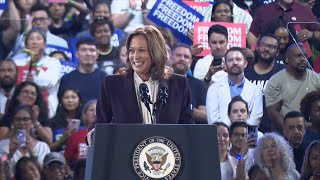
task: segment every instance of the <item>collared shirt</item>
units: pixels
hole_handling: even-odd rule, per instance
[[[245,81],[245,79],[244,77],[241,83],[242,84],[237,85],[234,83],[228,78],[228,82],[230,89],[231,99],[236,96],[240,95],[243,89]]]
[[[289,9],[285,10],[281,7],[279,5],[277,1],[266,5],[261,6],[257,11],[255,15],[252,23],[250,28],[250,32],[254,34],[257,38],[265,25],[271,21],[282,16],[284,19],[290,22],[315,22],[317,21],[311,10],[300,3],[295,1],[294,1]],[[311,29],[314,30],[313,26]],[[319,26],[317,29],[319,30]],[[303,26],[303,24],[300,25]]]
[[[152,117],[151,115],[153,112],[153,104],[150,104],[150,106],[151,114],[148,110],[141,100],[140,97],[139,88],[140,84],[144,83],[148,86],[151,103],[155,103],[157,99],[158,89],[159,82],[157,81],[152,80],[151,77],[150,77],[148,81],[144,81],[137,75],[139,74],[134,73],[134,81],[137,99],[138,104],[142,117],[144,125],[145,124],[152,124]]]

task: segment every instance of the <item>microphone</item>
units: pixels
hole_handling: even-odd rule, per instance
[[[300,22],[294,21],[296,22],[289,22],[286,24],[286,28],[289,34],[293,40],[296,45],[298,45],[297,47],[299,48],[300,52],[303,52],[299,45],[298,41],[297,41],[292,33],[289,28],[289,25],[292,24],[316,24],[320,25],[319,24],[318,22]],[[314,70],[309,62],[310,61],[307,61],[308,66],[313,72]],[[309,59],[303,54],[305,53],[302,53],[304,57],[304,58]]]
[[[148,86],[144,83],[142,83],[139,85],[139,89],[140,99],[144,104],[148,110],[151,115],[150,103],[151,104],[152,104],[150,98]]]

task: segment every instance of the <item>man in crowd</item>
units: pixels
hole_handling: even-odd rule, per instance
[[[266,106],[269,117],[272,120],[271,129],[282,133],[284,125],[284,117],[288,112],[293,111],[299,111],[301,99],[308,93],[320,89],[320,79],[319,75],[312,71],[307,69],[308,61],[306,57],[306,51],[301,44],[294,44],[289,46],[287,50],[286,57],[287,68],[280,71],[271,77],[269,81],[265,90],[265,94]]]
[[[211,124],[215,122],[223,122],[229,125],[231,124],[227,114],[228,109],[228,105],[232,98],[239,95],[248,103],[249,107],[249,111],[250,117],[247,122],[247,123],[251,125],[255,125],[259,126],[261,118],[263,114],[263,103],[262,92],[259,87],[253,84],[245,78],[244,74],[244,70],[248,63],[245,58],[244,54],[241,48],[237,47],[231,47],[225,54],[226,70],[228,74],[226,77],[224,77],[219,81],[211,85],[208,90],[207,95],[206,105],[208,118],[208,123]]]
[[[0,61],[0,107],[0,120],[4,114],[7,110],[9,103],[14,91],[17,81],[17,68],[15,64],[12,60],[8,59],[4,61]]]
[[[105,75],[102,71],[96,68],[96,61],[98,57],[97,46],[96,41],[92,38],[88,37],[84,37],[77,42],[77,50],[76,55],[79,60],[79,64],[77,69],[63,76],[60,83],[60,86],[58,95],[61,95],[63,89],[70,87],[78,89],[82,98],[82,104],[85,104],[89,100],[97,98],[98,92],[100,88],[100,84],[103,79]]]
[[[245,71],[245,77],[251,82],[256,85],[258,85],[263,92],[270,78],[276,73],[285,68],[285,65],[276,62],[276,58],[279,53],[279,44],[278,39],[274,36],[270,34],[262,36],[259,40],[256,50],[255,63],[250,65]],[[263,108],[264,112],[259,129],[264,132],[268,131],[269,133],[271,130],[271,121],[268,116],[266,111],[265,104],[265,100],[264,98]]]
[[[189,46],[184,44],[179,44],[173,49],[171,57],[172,68],[174,69],[174,72],[182,75],[186,76],[188,80],[192,98],[192,105],[193,113],[196,123],[205,124],[207,124],[207,119],[205,103],[206,99],[206,89],[207,91],[205,84],[200,80],[188,75],[188,71],[190,71],[190,67],[192,62],[192,55],[191,50]]]
[[[211,53],[204,57],[198,60],[195,66],[194,73],[194,77],[204,81],[207,86],[208,84],[208,86],[213,82],[217,81],[221,78],[225,76],[226,76],[226,74],[223,70],[223,63],[215,64],[214,61],[218,61],[222,62],[222,57],[224,56],[227,49],[228,37],[228,32],[226,27],[219,25],[214,25],[209,28],[208,33],[208,43],[211,50]]]
[[[307,145],[303,141],[306,129],[305,120],[303,114],[297,111],[292,111],[288,113],[287,113],[284,118],[284,130],[283,130],[285,138],[288,140],[290,145],[293,149],[294,157],[294,161],[296,165],[296,169],[299,173],[301,170],[302,164],[304,160],[304,156]]]

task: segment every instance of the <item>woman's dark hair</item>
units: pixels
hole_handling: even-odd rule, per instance
[[[66,119],[68,114],[68,110],[64,107],[62,102],[63,96],[67,91],[72,91],[76,93],[79,98],[79,105],[76,109],[75,117],[72,118],[77,119],[81,119],[81,114],[82,108],[81,101],[82,99],[79,90],[71,87],[65,87],[59,95],[58,93],[59,104],[55,115],[52,120],[52,128],[56,129],[57,128],[65,128],[68,126],[68,122]]]
[[[42,176],[41,173],[42,175],[41,171],[41,167],[38,162],[37,159],[36,159],[32,157],[28,157],[24,156],[25,157],[20,158],[16,164],[15,169],[15,180],[24,180],[23,173],[24,173],[23,170],[26,166],[27,163],[29,162],[35,165],[35,166],[38,170],[40,175]]]
[[[218,126],[216,127],[220,126],[225,127],[228,131],[229,136],[230,134],[230,128],[227,126],[229,125],[227,125],[223,122],[216,122],[212,124]]]
[[[94,35],[96,31],[99,26],[102,26],[107,24],[109,26],[111,33],[111,37],[114,32],[114,27],[112,21],[108,19],[104,18],[99,18],[95,20],[94,20],[90,26],[90,33],[94,38]]]
[[[287,25],[288,23],[283,17],[279,17],[279,18],[274,19],[268,22],[262,29],[262,31],[260,35],[261,37],[267,34],[275,34],[275,33],[277,29],[282,27],[287,29]],[[294,38],[297,39],[297,36],[295,32],[296,32],[293,27],[289,24],[288,26],[289,36],[289,42],[287,46],[288,47],[292,44],[294,44],[294,41],[290,34],[290,32],[291,32]]]
[[[236,96],[233,98],[232,99],[228,105],[228,115],[232,114],[231,113],[231,109],[234,103],[237,102],[243,102],[245,105],[248,115],[249,115],[249,111],[248,104],[241,96]]]
[[[225,0],[218,0],[217,2],[216,0],[212,8],[212,14],[211,12],[212,17],[211,18],[211,22],[215,22],[215,18],[213,16],[216,9],[220,4],[224,4],[228,6],[230,8],[230,12],[232,16],[233,14],[233,8],[229,1]],[[233,15],[231,18],[231,22],[233,22]]]
[[[310,117],[309,119],[310,115],[311,107],[313,103],[320,100],[320,91],[314,91],[307,93],[302,99],[300,103],[300,110],[301,112],[304,116],[307,122],[310,122]]]
[[[39,116],[39,122],[49,121],[48,120],[48,109],[47,105],[44,100],[43,96],[38,85],[33,82],[27,81],[25,81],[20,84],[16,86],[12,97],[10,101],[8,110],[6,114],[4,115],[3,119],[8,122],[7,123],[6,126],[10,127],[12,123],[11,119],[12,120],[13,119],[15,107],[16,107],[21,104],[20,103],[17,98],[21,92],[21,90],[27,86],[33,86],[36,90],[37,95],[36,100],[34,105],[38,105],[40,109]]]
[[[66,53],[60,50],[56,50],[52,52],[48,55],[51,57],[53,57],[54,54],[60,54],[58,53],[63,54],[61,55],[65,58],[63,59],[67,61],[71,61],[71,60],[66,54]]]
[[[311,150],[315,149],[320,151],[320,140],[315,140],[311,142],[306,149],[304,157],[303,164],[301,170],[301,178],[304,179],[310,179],[312,175],[313,171],[311,166],[310,159]]]

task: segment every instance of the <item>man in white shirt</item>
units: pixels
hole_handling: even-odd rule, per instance
[[[210,54],[198,60],[195,66],[194,73],[194,77],[204,81],[208,86],[211,82],[213,82],[218,81],[221,77],[226,76],[226,73],[222,70],[223,68],[223,64],[215,64],[212,62],[220,58],[221,62],[222,61],[221,59],[224,55],[227,49],[228,37],[228,32],[226,27],[219,25],[214,25],[209,28],[208,33],[208,43],[211,50]]]
[[[239,47],[231,47],[225,54],[226,69],[228,74],[226,77],[224,77],[218,82],[211,85],[208,90],[207,95],[206,105],[208,118],[208,123],[211,124],[215,122],[223,122],[230,126],[230,122],[227,111],[228,111],[228,105],[232,98],[239,95],[249,104],[249,109],[250,117],[247,122],[250,125],[254,125],[259,126],[261,118],[263,114],[263,99],[262,92],[259,87],[253,84],[245,78],[244,73],[244,69],[248,63],[241,48]]]

